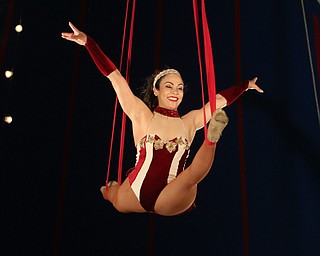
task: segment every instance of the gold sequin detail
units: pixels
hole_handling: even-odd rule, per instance
[[[164,142],[162,140],[158,139],[156,141],[155,139],[154,146],[155,150],[163,149]]]
[[[140,148],[144,148],[144,146],[146,139],[144,138],[142,138],[139,143]]]
[[[171,153],[177,150],[177,146],[181,146],[185,148],[187,150],[189,150],[189,144],[186,139],[184,139],[181,137],[177,137],[175,140],[166,142],[160,139],[156,139],[154,135],[148,135],[147,137],[140,140],[139,144],[140,148],[141,148],[145,147],[145,143],[152,143],[154,147],[155,150],[163,149],[164,145],[166,149]]]
[[[154,143],[155,141],[155,137],[153,135],[149,135],[147,138],[146,142],[149,143],[147,142],[151,143]]]
[[[177,143],[170,141],[166,143],[166,149],[171,153],[176,150]]]

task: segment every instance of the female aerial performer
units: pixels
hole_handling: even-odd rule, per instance
[[[169,216],[180,214],[192,207],[197,193],[197,184],[208,174],[213,162],[217,142],[228,121],[228,117],[221,108],[232,103],[245,91],[252,88],[259,92],[263,92],[256,84],[257,78],[240,83],[223,91],[216,95],[216,104],[217,108],[212,116],[209,102],[205,106],[206,120],[210,121],[208,128],[207,140],[205,140],[189,166],[185,169],[185,163],[188,156],[190,146],[197,130],[203,127],[203,109],[194,110],[180,117],[178,111],[178,107],[182,101],[184,94],[184,83],[179,72],[174,69],[166,69],[152,77],[144,92],[144,101],[134,95],[126,81],[114,64],[101,50],[94,40],[76,28],[73,24],[69,23],[73,33],[63,32],[62,38],[84,45],[102,74],[110,80],[119,100],[121,107],[132,122],[133,136],[137,151],[135,166],[121,185],[116,182],[109,182],[108,186],[101,187],[101,191],[105,199],[110,201],[119,212],[152,212],[160,215]]]

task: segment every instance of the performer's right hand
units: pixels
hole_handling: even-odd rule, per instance
[[[70,21],[69,24],[69,25],[73,32],[74,33],[66,32],[62,32],[61,34],[62,38],[66,39],[67,40],[75,42],[81,45],[85,45],[87,41],[87,37],[86,34],[77,29]]]

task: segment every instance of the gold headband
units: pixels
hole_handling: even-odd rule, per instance
[[[156,76],[153,83],[154,88],[158,80],[165,76],[166,75],[171,74],[175,74],[180,76],[181,77],[180,73],[177,70],[173,69],[166,69],[162,71],[158,74]]]

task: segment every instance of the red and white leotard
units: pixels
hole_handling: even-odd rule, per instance
[[[177,111],[173,111],[158,107],[154,110],[154,117],[151,122],[147,131],[147,135],[141,139],[137,146],[136,162],[135,166],[128,176],[131,187],[144,209],[147,211],[153,212],[155,203],[159,195],[166,185],[174,179],[183,171],[189,152],[189,143],[186,137],[185,128],[183,122],[179,116]],[[176,130],[171,134],[177,134],[178,130],[183,135],[167,140],[160,137],[157,133],[153,133],[152,130],[155,132],[160,129],[166,123],[166,129]]]

